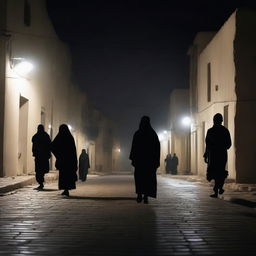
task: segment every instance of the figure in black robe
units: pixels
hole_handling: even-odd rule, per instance
[[[225,169],[227,160],[227,151],[231,146],[231,141],[230,134],[227,128],[221,125],[223,118],[221,114],[217,113],[213,119],[214,124],[212,128],[208,129],[205,141],[206,143],[206,149],[204,155],[205,162],[208,164],[207,171],[207,180],[209,181],[213,180],[216,182],[213,189],[215,193],[210,196],[212,197],[218,197],[218,194],[223,194],[224,192],[223,186],[225,179],[228,175],[228,173]]]
[[[171,161],[171,173],[174,175],[178,174],[177,173],[177,169],[179,162],[179,160],[176,154],[177,153],[174,153],[172,158]]]
[[[171,173],[171,162],[172,158],[171,154],[167,154],[167,155],[164,161],[165,161],[165,170],[167,174],[170,173]]]
[[[79,179],[84,182],[87,178],[88,170],[90,167],[89,158],[88,154],[87,154],[85,149],[82,149],[82,151],[79,157]]]
[[[135,184],[137,196],[137,202],[142,202],[142,195],[144,195],[144,203],[148,203],[148,196],[156,198],[157,190],[157,186],[156,171],[160,164],[160,143],[158,137],[156,133],[151,126],[150,122],[150,118],[147,116],[143,116],[140,123],[139,130],[136,131],[133,137],[131,152],[129,157],[132,162],[132,164],[135,168],[134,176],[135,178]]]
[[[73,136],[70,132],[68,127],[66,124],[62,124],[59,128],[59,132],[51,144],[51,150],[55,157],[56,157],[56,161],[55,165],[59,172],[59,189],[64,190],[62,194],[69,196],[69,190],[76,188],[77,174],[76,175],[77,169],[77,157],[76,148]]]
[[[35,159],[35,165],[36,181],[37,181],[39,185],[36,189],[41,190],[44,188],[44,175],[49,172],[49,160],[51,156],[50,145],[51,141],[50,137],[44,130],[44,126],[42,125],[38,125],[37,129],[37,133],[32,137],[32,152]]]

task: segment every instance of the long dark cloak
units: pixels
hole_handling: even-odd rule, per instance
[[[59,189],[75,189],[76,187],[75,183],[77,180],[77,158],[75,142],[73,137],[69,131],[62,132],[60,131],[55,138],[51,144],[51,149],[56,159],[55,167],[59,170]]]
[[[142,127],[137,131],[135,133],[133,137],[132,146],[130,156],[130,160],[132,160],[132,164],[135,168],[135,174],[134,172],[136,192],[138,194],[143,194],[147,195],[151,197],[156,197],[157,191],[157,184],[156,171],[160,164],[160,143],[158,137],[156,133],[151,126],[146,127]]]

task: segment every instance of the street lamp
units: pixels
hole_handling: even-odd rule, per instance
[[[24,58],[12,58],[11,61],[11,66],[15,72],[16,73],[20,76],[25,77],[32,71],[34,67],[32,63],[31,63]]]
[[[188,127],[191,125],[191,118],[187,116],[186,116],[182,118],[181,122],[183,126]]]

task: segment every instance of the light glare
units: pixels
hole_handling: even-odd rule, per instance
[[[14,69],[17,74],[21,76],[25,76],[30,72],[33,70],[34,66],[29,62],[25,61],[21,61],[21,62],[15,65]]]
[[[191,118],[189,117],[184,117],[182,120],[182,124],[187,127],[191,125]]]

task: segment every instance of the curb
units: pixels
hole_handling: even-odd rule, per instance
[[[10,192],[14,190],[19,189],[26,186],[36,184],[36,179],[34,175],[33,176],[31,175],[31,176],[24,180],[15,182],[12,184],[6,185],[2,187],[0,187],[0,196],[6,193]],[[51,171],[45,175],[45,182],[48,183],[52,182],[58,179],[58,172],[56,171]]]

